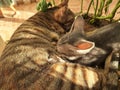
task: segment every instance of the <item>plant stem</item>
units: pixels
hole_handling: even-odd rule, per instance
[[[88,8],[86,15],[88,16],[89,11],[92,4],[94,0],[91,0],[89,5]]]
[[[104,8],[106,14],[108,11],[109,6],[112,2],[114,0],[107,0],[105,6],[104,5],[105,9]]]
[[[83,0],[81,0],[81,8],[80,13],[83,13]]]
[[[95,9],[95,5],[93,0],[92,6],[93,4],[94,11]]]
[[[99,0],[96,0],[96,5],[95,9],[94,18],[96,18],[96,13],[97,13]]]
[[[55,1],[53,0],[52,1],[53,6],[55,6]]]
[[[99,7],[97,16],[101,16],[102,14],[105,2],[105,0],[100,0],[100,7]]]
[[[98,19],[110,19],[111,22],[114,17],[117,10],[120,6],[120,0],[118,0],[118,1],[115,7],[112,11],[111,14],[110,14],[107,16],[95,17]]]
[[[93,18],[90,20],[90,23],[93,24],[95,22],[97,10],[98,10],[98,6],[99,0],[96,1],[96,6],[94,10],[95,10]]]
[[[117,4],[116,5],[111,14],[111,19],[110,17],[111,21],[114,17],[116,13],[116,12],[120,6],[120,0],[118,0]]]

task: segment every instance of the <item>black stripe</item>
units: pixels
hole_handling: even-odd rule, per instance
[[[86,87],[85,86],[78,86],[80,90],[89,90],[89,88],[88,89],[87,76],[89,73],[86,72],[86,69],[88,69],[88,68],[78,64],[80,69],[81,68],[81,74],[82,74],[82,77],[81,78],[83,78],[84,81],[83,82],[85,82]],[[81,82],[82,82],[82,81]]]
[[[18,42],[20,43],[16,43],[11,45],[7,47],[6,48],[3,52],[3,55],[1,56],[1,60],[7,58],[11,55],[12,55],[16,54],[16,56],[18,52],[19,54],[20,50],[20,48],[22,53],[24,50],[22,52],[22,49],[20,47],[19,50],[16,50],[16,47],[22,46],[26,46],[24,47],[29,46],[28,49],[29,47],[38,48],[48,48],[49,45],[49,49],[54,47],[49,43],[47,43],[44,41],[36,39],[30,39],[32,40],[28,39],[24,39],[23,41],[23,38],[20,42],[20,39]],[[9,47],[9,48],[8,49],[8,47]],[[31,48],[31,50],[32,50],[32,49]],[[11,53],[11,51],[12,51],[12,52]]]
[[[54,77],[54,78],[48,87],[50,90],[51,87],[51,83],[52,85],[55,81],[56,82],[53,88],[55,89],[53,90],[61,90],[65,82],[62,78],[65,78],[65,74],[67,70],[67,66],[64,62],[64,64],[59,64],[55,65],[53,69],[51,69],[50,73],[54,73],[57,77]],[[59,65],[63,67],[64,67],[64,71],[61,72],[63,73],[60,73],[54,70],[55,69],[58,67],[59,67]]]
[[[68,65],[65,63],[64,64],[64,71],[62,72],[65,72],[61,74],[61,77],[65,78],[65,75],[67,72]],[[60,83],[62,83],[59,88],[59,90],[61,90],[65,83],[66,82],[62,80],[62,82]]]
[[[16,75],[20,75],[16,77],[18,78],[16,78],[18,82],[19,88],[24,86],[25,89],[25,87],[29,88],[32,84],[34,87],[34,83],[36,83],[36,81],[41,79],[42,76],[40,76],[44,74],[42,73],[47,73],[47,71],[48,71],[50,66],[52,65],[48,63],[47,63],[43,65],[37,65],[39,66],[39,70],[32,69],[22,66],[19,68],[17,69],[19,70],[15,70],[19,73]],[[35,64],[34,62],[33,64]]]
[[[87,79],[89,75],[88,74],[90,73],[86,72],[86,70],[85,69],[89,70],[87,69],[89,68],[84,68],[82,70],[81,68],[83,75],[84,81],[87,87],[88,85]]]
[[[77,64],[74,64],[73,69],[73,73],[72,77],[74,78],[72,78],[75,82],[76,80],[75,81],[76,77],[75,79],[76,75],[75,71],[77,68]],[[75,90],[75,86],[78,86],[74,84],[76,83],[74,83],[72,81],[71,86],[71,90]]]
[[[15,32],[17,33],[13,36],[15,40],[15,38],[20,38],[22,33],[22,35],[25,35],[30,35],[29,39],[30,38],[36,37],[37,38],[42,38],[50,41],[51,39],[51,37],[48,37],[51,35],[46,35],[48,34],[36,29],[31,29],[34,31],[25,30],[17,32]],[[26,37],[24,36],[24,38],[28,38],[28,37]],[[46,30],[45,32],[47,32]],[[35,33],[35,31],[36,31],[36,32]],[[23,36],[22,36],[22,37],[23,37]]]

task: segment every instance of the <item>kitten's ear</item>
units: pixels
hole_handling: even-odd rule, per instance
[[[80,26],[81,27],[85,26],[84,25],[84,20],[82,16],[80,15],[78,16],[76,16],[75,19],[75,25],[73,26],[78,27]]]
[[[60,7],[56,10],[54,14],[55,20],[61,23],[64,23],[66,20],[68,8],[68,0],[63,0],[63,2],[57,6]]]
[[[82,54],[86,54],[92,50],[95,46],[95,43],[90,41],[84,40],[80,42],[77,46],[78,49],[77,50],[78,53]]]
[[[67,7],[66,6],[59,8],[54,14],[55,20],[61,23],[64,23],[65,21],[65,19],[67,15],[66,16]]]
[[[80,15],[78,16],[76,16],[71,28],[70,31],[71,33],[75,32],[73,33],[80,33],[84,35],[84,20],[82,16]]]
[[[68,1],[70,0],[62,0],[62,2],[57,6],[59,7],[68,6]]]

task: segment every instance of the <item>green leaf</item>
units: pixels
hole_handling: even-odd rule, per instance
[[[46,0],[42,0],[38,3],[37,8],[37,10],[40,11],[44,12],[50,7],[48,6],[52,6],[51,2],[46,2]]]
[[[109,6],[112,2],[114,0],[107,0],[106,4],[105,5],[105,10],[104,8],[106,14],[108,11]]]

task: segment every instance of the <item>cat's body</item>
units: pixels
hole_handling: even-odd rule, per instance
[[[74,19],[74,15],[67,7],[68,0],[63,0],[63,2],[59,6],[49,10],[45,12],[38,12],[37,14],[30,18],[21,25],[15,32],[6,46],[1,56],[0,61],[0,89],[3,90],[113,90],[107,86],[107,80],[109,79],[103,71],[94,69],[78,64],[64,62],[60,62],[55,60],[55,62],[49,60],[50,57],[58,55],[56,53],[56,47],[54,46],[57,42],[57,40],[63,34],[65,30],[69,30],[69,26],[71,26]],[[117,88],[116,79],[115,77],[114,79],[111,80],[116,81],[115,82],[114,86],[110,81],[109,85],[112,87]],[[116,75],[113,76],[116,77]]]
[[[103,61],[104,64],[104,60],[112,51],[117,52],[119,52],[120,50],[120,23],[119,22],[115,22],[115,23],[110,24],[100,28],[101,29],[97,29],[90,33],[89,33],[86,35],[88,40],[93,41],[95,42],[96,46],[97,47],[103,49],[106,53],[102,61]]]
[[[0,89],[5,90],[19,90],[17,89],[23,90],[27,90],[29,87],[30,86],[35,88],[35,86],[38,88],[36,83],[39,83],[35,81],[39,79],[41,80],[40,78],[43,73],[41,72],[48,73],[45,71],[49,71],[48,67],[52,66],[51,65],[49,61],[48,63],[48,59],[52,54],[56,54],[56,51],[55,44],[61,35],[65,33],[68,29],[69,30],[72,24],[74,19],[74,15],[67,7],[68,0],[64,0],[59,6],[52,8],[51,8],[46,12],[39,12],[32,17],[30,18],[26,21],[19,27],[18,28],[12,36],[11,39],[6,46],[1,56],[0,61]]]
[[[120,50],[120,23],[117,22],[103,27],[99,29],[95,30],[92,32],[86,34],[84,31],[84,21],[82,17],[80,16],[78,16],[74,22],[73,24],[73,28],[71,28],[70,32],[69,32],[63,36],[61,38],[58,42],[57,48],[58,52],[60,52],[62,55],[63,53],[62,58],[67,60],[68,61],[78,63],[85,65],[96,66],[96,65],[100,65],[104,64],[106,58],[112,51],[116,52]],[[79,52],[80,48],[77,46],[80,46],[81,43],[82,48],[84,48],[90,44],[94,44],[89,48],[83,49]],[[84,42],[86,43],[83,43]]]
[[[101,48],[105,50],[110,53],[110,51],[114,50],[115,51],[119,51],[120,49],[120,22],[116,22],[111,24],[110,24],[95,30],[94,31],[89,33],[86,35],[88,40],[94,41],[96,44],[96,46]]]

